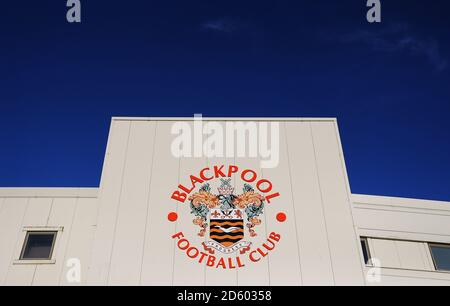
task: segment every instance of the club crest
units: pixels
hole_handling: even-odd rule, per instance
[[[213,194],[209,184],[206,184],[201,187],[198,193],[194,193],[189,199],[191,208],[191,213],[196,216],[192,222],[200,227],[199,236],[204,237],[209,226],[209,237],[212,241],[206,241],[204,245],[206,249],[212,248],[226,254],[240,250],[244,252],[249,249],[251,242],[243,241],[245,234],[245,227],[247,227],[248,234],[251,238],[257,235],[254,227],[261,224],[261,220],[258,218],[264,211],[264,197],[254,191],[253,187],[249,184],[245,184],[241,195],[234,195],[234,188],[230,185],[231,179],[222,178],[220,187],[217,194]]]
[[[243,182],[243,188],[237,192],[231,183],[233,175],[237,175],[239,168],[235,166],[229,166],[227,171],[223,170],[225,165],[202,169],[198,176],[191,175],[190,180],[192,185],[191,189],[179,184],[177,191],[172,192],[172,199],[189,206],[190,212],[193,216],[192,224],[197,227],[197,236],[202,237],[201,249],[191,245],[185,236],[183,232],[179,232],[171,237],[177,240],[178,249],[186,252],[187,256],[193,259],[197,257],[200,263],[205,260],[207,265],[226,268],[242,267],[246,265],[242,261],[240,256],[245,255],[253,262],[257,262],[275,247],[281,236],[275,232],[263,233],[268,235],[266,242],[260,247],[253,247],[254,239],[258,234],[258,228],[262,223],[266,204],[280,196],[279,192],[274,192],[272,184],[268,179],[257,179],[257,173],[249,169],[242,170],[239,177]],[[169,216],[169,221],[176,221],[176,212]],[[218,186],[213,191],[211,180],[216,180],[213,185]],[[208,170],[212,175],[207,175]]]

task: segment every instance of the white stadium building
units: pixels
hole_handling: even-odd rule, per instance
[[[112,121],[99,188],[0,188],[0,285],[226,285],[230,286],[331,285],[450,285],[450,203],[434,201],[352,194],[350,188],[336,119],[270,118],[127,118],[115,117]]]

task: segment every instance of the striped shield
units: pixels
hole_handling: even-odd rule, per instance
[[[225,247],[229,247],[238,242],[244,238],[244,231],[243,210],[237,209],[222,210],[218,209],[212,209],[210,219],[210,238],[217,242]]]

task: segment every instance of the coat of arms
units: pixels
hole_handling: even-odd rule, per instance
[[[231,179],[226,179],[222,178],[220,187],[218,189],[218,194],[213,194],[209,184],[203,185],[198,192],[189,197],[191,213],[195,215],[194,224],[200,226],[199,236],[204,237],[209,228],[209,238],[212,239],[203,243],[204,249],[213,254],[215,249],[226,254],[232,253],[238,250],[243,254],[250,249],[251,242],[243,240],[247,229],[249,235],[254,238],[257,234],[254,228],[262,223],[258,217],[263,213],[265,198],[260,194],[255,192],[251,185],[245,184],[241,195],[234,195],[234,189],[231,185]]]

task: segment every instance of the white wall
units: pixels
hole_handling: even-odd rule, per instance
[[[372,285],[450,285],[450,273],[435,271],[434,265],[428,242],[443,243],[450,243],[450,203],[445,202],[360,195],[352,195],[355,223],[358,229],[358,234],[363,237],[368,237],[370,250],[372,257],[378,259],[381,266],[381,283],[367,283]],[[366,268],[367,273],[371,268]]]
[[[281,155],[279,168],[260,170],[259,159],[243,159],[173,158],[170,149],[170,142],[175,137],[169,133],[175,119],[164,120],[116,118],[112,123],[111,131],[99,195],[99,217],[88,284],[120,284],[135,285],[139,284],[242,285],[246,284],[281,285],[319,284],[323,285],[364,284],[364,278],[358,238],[354,229],[348,184],[335,120],[304,120],[300,119],[280,120],[281,144]],[[191,242],[200,245],[203,239],[197,236],[188,207],[177,204],[169,197],[179,182],[185,183],[188,175],[196,173],[208,164],[231,164],[253,168],[263,177],[271,180],[282,196],[266,209],[263,228],[254,245],[262,243],[270,231],[281,232],[282,238],[277,249],[262,261],[238,270],[222,271],[204,266],[190,260],[176,248],[171,236],[178,230],[183,230]],[[180,216],[176,223],[167,222],[167,214],[171,211],[177,211]],[[281,211],[288,215],[287,221],[281,224],[275,220],[275,214]]]
[[[0,285],[74,285],[85,284],[91,253],[97,210],[97,189],[7,189],[1,188],[0,194]],[[25,227],[39,227],[45,229],[57,227],[62,229],[58,234],[53,253],[54,263],[42,265],[38,264],[20,264],[16,262],[19,258],[24,242],[26,232]],[[66,262],[70,258],[78,258],[81,263],[81,283],[76,284],[68,283],[65,276],[67,271]]]

